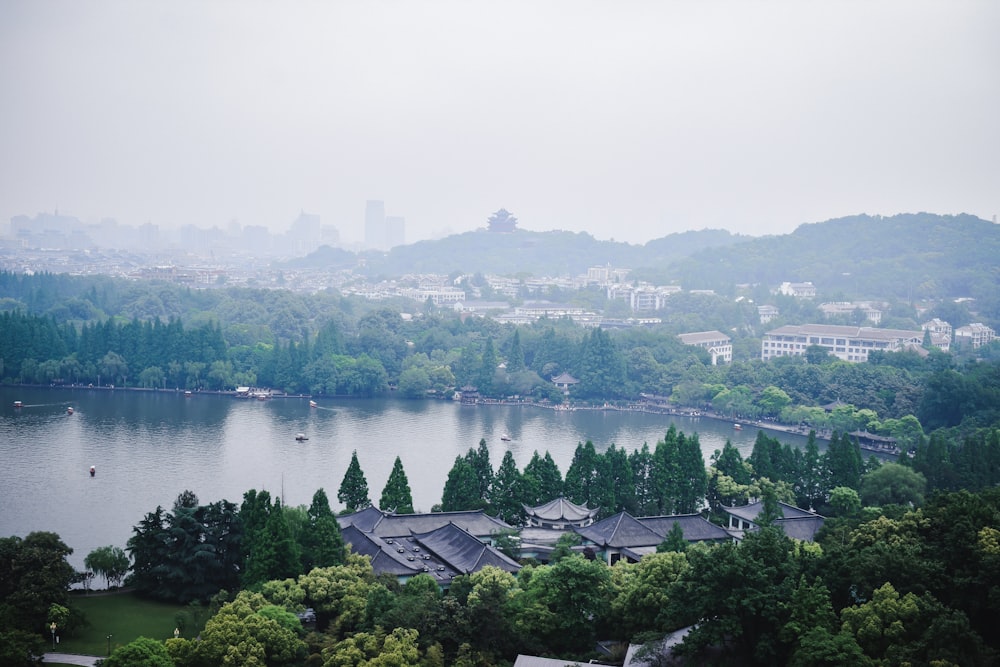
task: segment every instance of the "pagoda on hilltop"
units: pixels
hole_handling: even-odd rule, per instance
[[[492,214],[488,220],[488,231],[493,232],[502,232],[509,233],[515,231],[517,220],[510,212],[502,208]]]

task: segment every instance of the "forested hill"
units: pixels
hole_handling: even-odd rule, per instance
[[[488,273],[511,275],[522,272],[537,276],[576,275],[583,273],[590,267],[608,265],[620,268],[634,268],[640,266],[662,266],[705,249],[727,246],[747,238],[724,230],[706,230],[677,233],[639,245],[610,241],[601,241],[588,234],[561,231],[537,232],[519,230],[512,233],[468,232],[433,241],[425,241],[395,248],[387,254],[365,254],[370,274],[394,276],[412,273]],[[327,266],[329,261],[341,260],[342,256],[332,257],[326,248],[290,264],[296,266]]]
[[[981,300],[995,300],[1000,276],[996,269],[1000,250],[1000,226],[970,215],[947,216],[919,213],[886,217],[861,215],[802,225],[791,234],[758,238],[725,247],[702,250],[657,272],[663,281],[678,280],[686,287],[728,290],[733,284],[748,283],[774,286],[784,281],[812,281],[823,295],[834,295],[839,291],[852,296],[910,300],[933,298],[975,297]]]

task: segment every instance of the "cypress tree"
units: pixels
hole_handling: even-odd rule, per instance
[[[326,567],[343,564],[346,556],[344,544],[337,521],[331,509],[324,489],[320,488],[314,493],[311,504],[307,512],[308,528],[302,536],[302,552],[303,572],[307,573],[316,567]]]
[[[491,507],[496,516],[505,522],[512,525],[520,525],[524,519],[523,500],[522,496],[523,486],[522,476],[518,470],[512,452],[506,451],[495,476],[491,496]]]
[[[457,457],[445,483],[442,500],[442,511],[451,511],[475,510],[483,508],[484,504],[479,491],[479,483],[476,473],[473,468],[465,458]]]
[[[352,454],[352,458],[338,491],[338,499],[345,507],[348,512],[355,512],[371,505],[367,481],[358,461],[356,450]]]
[[[380,498],[379,506],[382,510],[394,512],[398,514],[412,514],[414,510],[411,490],[400,457],[397,456],[392,470]]]

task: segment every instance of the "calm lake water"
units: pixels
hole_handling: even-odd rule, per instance
[[[521,470],[535,451],[549,451],[565,476],[577,443],[590,439],[601,452],[613,443],[632,452],[646,442],[653,447],[673,422],[683,433],[698,433],[706,461],[729,437],[745,457],[750,453],[758,429],[748,427],[738,432],[727,422],[618,411],[556,411],[523,406],[464,406],[451,402],[385,399],[321,400],[311,409],[306,399],[246,400],[227,396],[154,392],[2,387],[0,399],[0,536],[23,535],[35,530],[55,531],[75,551],[70,561],[80,570],[85,556],[97,546],[125,546],[133,526],[158,505],[169,508],[180,491],[191,489],[203,503],[226,499],[239,503],[248,488],[265,489],[292,505],[308,504],[316,489],[324,487],[336,512],[341,508],[335,496],[354,449],[368,480],[371,499],[377,502],[397,455],[401,457],[418,511],[429,511],[440,499],[447,475],[456,458],[486,438],[495,469],[509,448]],[[801,446],[806,440],[802,436],[782,435],[780,440]],[[296,442],[296,433],[306,433],[308,441]],[[88,471],[93,464],[98,472],[92,479]],[[500,441],[503,433],[511,435],[511,442]],[[13,408],[18,399],[25,407]]]

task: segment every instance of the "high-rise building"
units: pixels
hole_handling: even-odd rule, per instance
[[[366,202],[365,223],[365,246],[368,248],[383,250],[387,248],[386,221],[384,202],[380,200],[369,200]]]
[[[399,246],[405,245],[405,218],[400,216],[386,216],[385,221],[386,249],[390,249]]]

